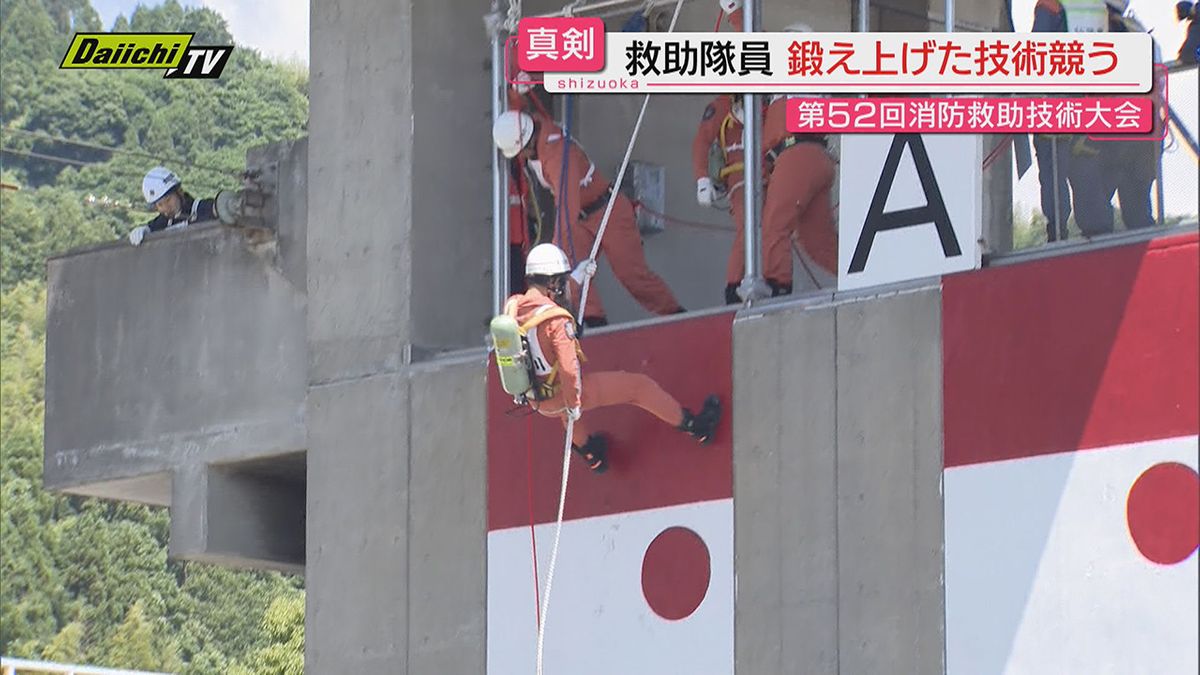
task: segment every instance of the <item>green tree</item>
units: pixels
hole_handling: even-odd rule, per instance
[[[115,632],[110,642],[104,661],[113,667],[151,671],[174,670],[180,668],[180,663],[175,653],[173,644],[158,633],[152,621],[146,617],[143,601],[139,600],[130,607],[124,620]]]
[[[249,671],[257,675],[304,675],[304,630],[305,602],[302,593],[288,596],[277,597],[268,608],[263,618],[263,625],[268,635],[271,644],[259,650],[247,663]]]
[[[83,648],[83,642],[85,631],[83,624],[77,621],[68,624],[58,633],[47,647],[43,650],[41,655],[44,660],[61,663],[77,663],[83,660],[84,655]]]

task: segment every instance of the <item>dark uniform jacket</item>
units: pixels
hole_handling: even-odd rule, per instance
[[[159,232],[170,227],[184,225],[200,221],[217,220],[213,199],[205,199],[197,200],[187,193],[182,191],[181,196],[182,205],[179,214],[174,217],[159,215],[149,222],[147,226],[151,232]]]

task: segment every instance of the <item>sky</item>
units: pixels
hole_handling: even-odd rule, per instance
[[[222,15],[228,23],[230,31],[238,44],[253,48],[274,59],[297,60],[307,64],[309,57],[309,0],[179,0],[184,7],[208,6]],[[161,4],[161,0],[92,0],[92,4],[100,15],[105,28],[110,28],[118,15],[123,14],[128,17],[138,5],[156,6]]]

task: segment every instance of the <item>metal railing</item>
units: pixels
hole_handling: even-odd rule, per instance
[[[30,675],[34,674],[53,675],[172,675],[167,673],[107,668],[74,664],[66,664],[5,657],[0,657],[0,674],[5,675]]]
[[[1025,176],[1014,180],[1012,251],[1020,251],[1064,241],[1112,236],[1126,231],[1196,223],[1200,214],[1197,192],[1200,152],[1197,148],[1197,64],[1167,64],[1167,121],[1161,126],[1162,140],[1155,139],[1106,141],[1080,136],[1033,136],[1031,164]],[[1003,256],[1003,250],[992,251]]]

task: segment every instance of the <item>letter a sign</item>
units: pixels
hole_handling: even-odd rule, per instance
[[[839,290],[857,289],[972,269],[980,266],[982,152],[981,137],[973,135],[867,135],[851,134],[842,137],[839,213]]]

